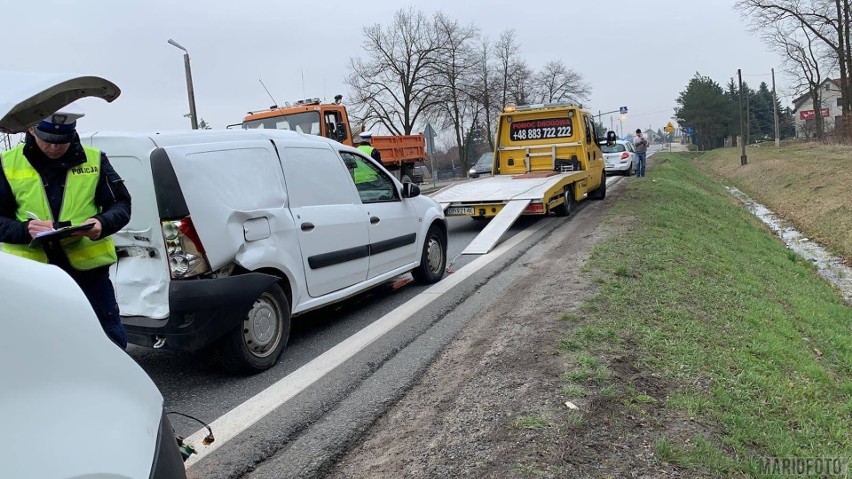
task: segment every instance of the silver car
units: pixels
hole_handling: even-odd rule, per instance
[[[605,172],[608,174],[620,174],[626,176],[634,175],[636,158],[634,147],[631,142],[619,140],[612,146],[601,145],[601,149],[604,155],[605,165]]]

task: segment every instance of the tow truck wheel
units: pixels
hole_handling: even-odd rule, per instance
[[[606,176],[603,172],[601,178],[601,183],[599,187],[588,195],[590,199],[597,200],[601,200],[605,199],[606,193]]]
[[[437,282],[443,277],[447,258],[447,247],[444,237],[441,233],[440,229],[433,224],[429,229],[426,236],[421,257],[420,265],[411,271],[412,275],[417,282],[423,284],[432,284]]]
[[[227,371],[235,372],[256,373],[268,369],[274,365],[284,350],[289,339],[290,323],[290,307],[286,296],[278,284],[274,284],[257,298],[241,323],[223,338],[218,351],[219,360]]]
[[[564,202],[560,205],[554,208],[554,212],[556,216],[564,217],[569,215],[573,209],[574,203],[575,202],[572,187],[568,186],[565,190],[563,194]]]

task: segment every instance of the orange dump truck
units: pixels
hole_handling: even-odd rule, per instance
[[[282,107],[273,105],[270,109],[252,112],[245,116],[241,125],[245,129],[260,128],[290,130],[329,138],[353,146],[353,136],[345,106],[339,103],[324,104],[317,98],[296,101],[295,104]],[[423,177],[415,167],[418,162],[425,162],[426,158],[424,135],[372,136],[372,146],[380,151],[383,165],[403,182],[409,181],[419,183],[423,181]]]

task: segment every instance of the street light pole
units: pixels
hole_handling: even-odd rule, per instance
[[[198,124],[195,104],[193,84],[192,80],[190,64],[190,58],[187,50],[182,46],[173,40],[169,38],[168,43],[183,51],[184,51],[184,58],[187,88],[190,112],[189,114],[191,121],[192,129],[198,129]]]

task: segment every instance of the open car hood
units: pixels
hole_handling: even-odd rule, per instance
[[[9,133],[20,133],[72,102],[85,97],[97,97],[111,102],[120,95],[120,90],[114,83],[99,77],[74,74],[49,74],[0,71],[0,132]]]

